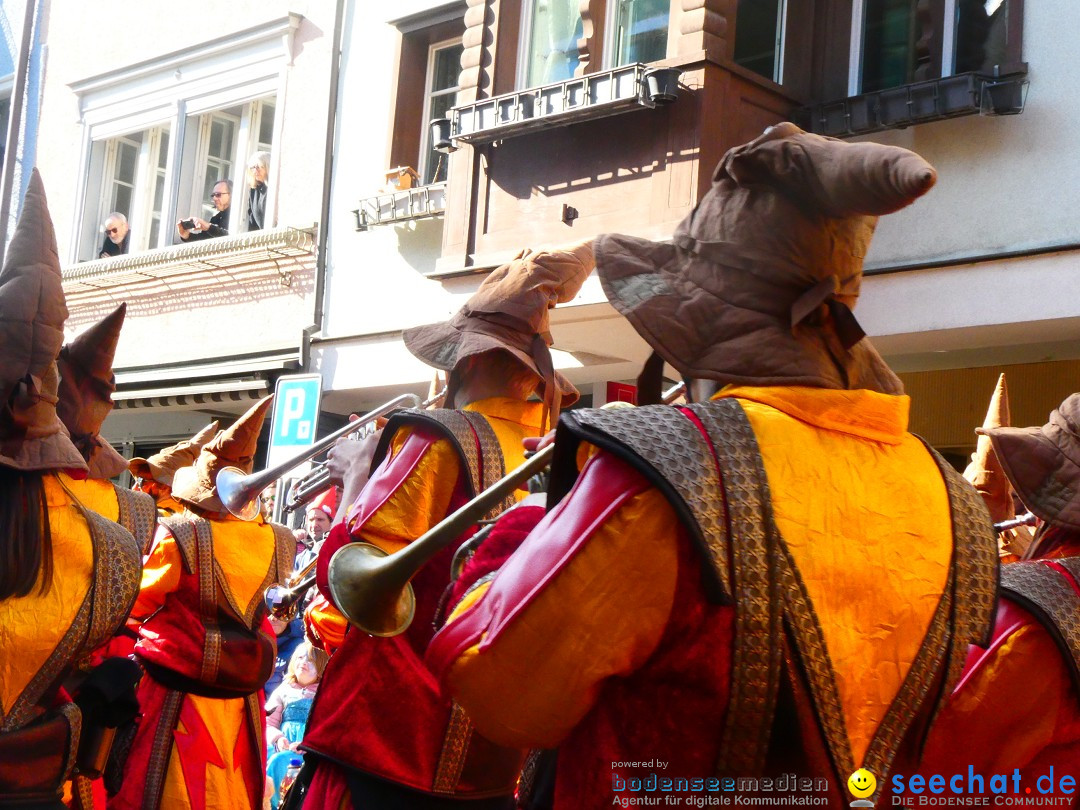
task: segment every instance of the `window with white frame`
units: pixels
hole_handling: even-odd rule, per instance
[[[129,251],[135,252],[173,244],[178,238],[172,223],[162,226],[168,186],[175,190],[177,216],[210,219],[216,212],[210,194],[219,180],[230,180],[235,188],[244,188],[247,157],[255,151],[272,151],[273,142],[275,99],[269,97],[186,117],[179,162],[169,177],[170,123],[92,142],[81,242],[78,253],[81,260],[96,258],[104,238],[103,225],[109,214],[116,211],[127,217],[131,234]],[[229,230],[237,232],[237,223],[246,222],[246,195],[234,193]]]
[[[246,220],[246,169],[248,156],[259,151],[271,152],[271,173],[266,211],[271,224],[278,186],[272,174],[276,167],[274,144],[279,142],[283,116],[281,92],[293,54],[292,39],[303,18],[291,13],[244,30],[226,34],[174,52],[73,82],[85,136],[80,147],[83,172],[79,175],[68,262],[96,258],[103,238],[102,223],[113,209],[128,216],[131,235],[130,251],[170,246],[178,241],[176,221],[196,215],[208,220],[215,211],[210,195],[217,180],[230,179],[235,190],[230,218],[231,232],[241,231]]]
[[[606,62],[612,67],[636,63],[650,63],[666,57],[670,12],[670,0],[615,0],[611,5],[609,29],[612,35],[607,50],[611,57]]]
[[[539,86],[572,78],[579,64],[578,40],[582,37],[583,27],[579,0],[529,0],[524,5],[523,14],[524,24],[519,75],[519,85],[523,87]]]
[[[891,88],[910,83],[973,71],[990,72],[995,66],[1019,61],[1021,0],[857,0],[853,4],[853,30],[852,65],[849,87],[852,94]]]
[[[460,72],[460,61],[463,49],[460,38],[432,45],[429,51],[425,92],[425,115],[421,131],[422,144],[421,164],[418,168],[423,183],[427,184],[445,181],[447,172],[446,155],[433,149],[430,142],[430,121],[446,117],[455,102]]]

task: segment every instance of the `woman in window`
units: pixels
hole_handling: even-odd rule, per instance
[[[265,215],[269,173],[270,153],[263,151],[253,153],[248,163],[249,198],[247,231],[262,230],[265,226]]]

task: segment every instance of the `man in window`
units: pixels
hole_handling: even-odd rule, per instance
[[[107,258],[129,253],[130,235],[128,223],[124,214],[118,212],[114,212],[109,215],[104,224],[103,229],[105,233],[105,238],[98,258]]]
[[[211,201],[218,212],[208,221],[195,217],[178,221],[177,227],[181,240],[185,242],[195,241],[224,236],[228,236],[232,184],[230,180],[219,180],[214,186],[211,196]]]

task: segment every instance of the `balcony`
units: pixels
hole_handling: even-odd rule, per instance
[[[353,211],[356,217],[356,231],[364,231],[374,225],[384,225],[440,216],[445,212],[446,182],[432,184],[375,195],[361,200],[357,209]]]
[[[64,269],[62,275],[64,291],[69,305],[86,306],[119,299],[166,293],[177,295],[187,290],[204,286],[211,280],[241,282],[247,279],[276,275],[282,287],[291,286],[293,271],[313,262],[315,247],[313,230],[286,227],[224,237],[77,264]]]
[[[456,107],[451,110],[450,135],[452,140],[472,144],[482,143],[568,124],[581,120],[593,120],[644,107],[651,108],[674,100],[679,70],[671,68],[649,68],[639,62],[628,65],[543,86],[514,92]],[[662,73],[670,82],[668,89],[659,91],[649,82]]]
[[[1017,114],[1023,111],[1027,86],[1027,64],[997,67],[992,75],[977,73],[965,73],[853,96],[837,101],[819,104],[801,111],[810,131],[827,136],[842,137],[864,134],[974,114],[991,115]]]

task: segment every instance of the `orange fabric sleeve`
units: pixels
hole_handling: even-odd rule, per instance
[[[924,773],[927,767],[939,773],[966,772],[970,764],[978,774],[1005,773],[1018,765],[1023,768],[1041,751],[1049,745],[1061,742],[1058,725],[1072,688],[1060,651],[1047,633],[1037,624],[1022,626],[1006,640],[993,656],[953,693],[937,718],[927,742],[922,762]]]
[[[364,524],[356,529],[350,526],[354,538],[377,546],[390,553],[403,548],[445,517],[448,512],[460,470],[460,461],[449,440],[441,439],[432,443],[425,451],[414,470]],[[401,430],[392,442],[392,452],[396,454],[411,431]]]
[[[131,612],[131,618],[140,621],[145,619],[163,605],[167,596],[178,588],[183,564],[181,552],[172,534],[164,527],[159,524],[151,549],[144,562],[139,594],[134,607]]]
[[[535,571],[535,592],[490,639],[490,626],[450,666],[445,676],[446,684],[486,738],[513,747],[555,747],[593,706],[603,680],[636,670],[658,645],[673,605],[677,572],[677,518],[664,496],[650,487],[621,501],[599,525],[593,524],[552,575],[547,561],[530,559],[530,554],[540,555],[552,538],[565,538],[574,517],[560,504],[530,535],[512,559],[519,570]],[[501,600],[499,577],[486,588],[477,589],[461,603],[455,616],[468,623],[469,608],[479,600]],[[581,479],[604,474],[604,468],[590,462]],[[599,456],[609,464],[623,464],[609,457]]]
[[[342,614],[321,594],[317,594],[308,607],[304,615],[304,622],[307,635],[314,645],[331,655],[343,645],[348,622]]]

